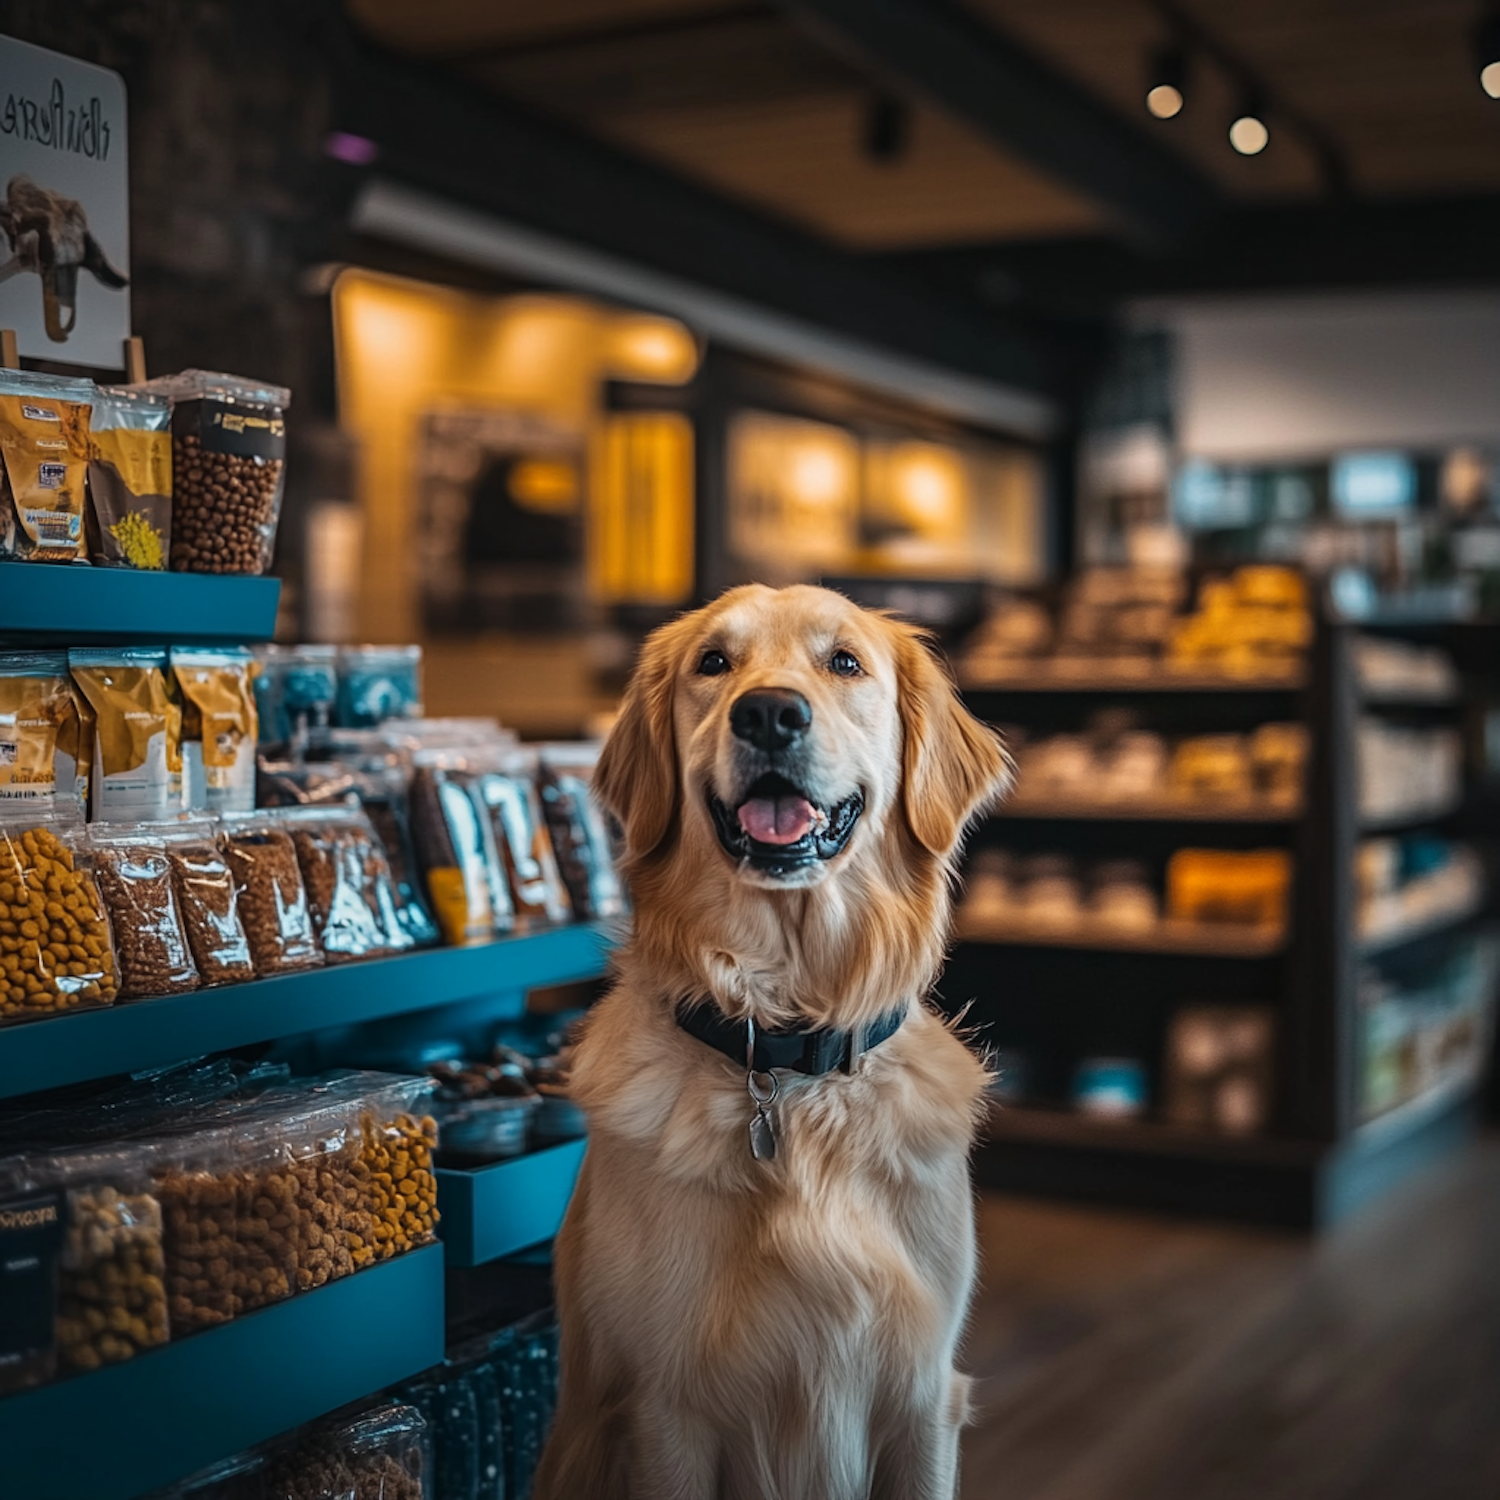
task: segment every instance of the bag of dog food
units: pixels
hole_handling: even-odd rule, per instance
[[[70,379],[0,368],[0,560],[70,562],[82,559],[85,553],[84,521],[90,417],[96,387],[87,379]]]
[[[0,800],[54,800],[57,778],[56,755],[59,730],[71,710],[71,694],[64,651],[0,653]]]
[[[625,893],[615,868],[613,846],[605,814],[592,799],[591,786],[601,747],[598,743],[562,743],[540,746],[540,792],[558,864],[576,916],[582,920],[603,920],[621,916],[627,908]]]
[[[167,676],[168,653],[162,648],[121,647],[113,648],[76,648],[68,654],[73,678],[93,708],[96,719],[94,761],[91,788],[95,818],[132,821],[162,819],[176,813],[181,807],[181,709],[169,696]]]
[[[89,555],[96,564],[151,570],[164,570],[170,545],[172,478],[170,421],[171,405],[164,397],[120,387],[100,387],[95,397],[90,426],[88,477],[90,504],[88,519]]]
[[[255,750],[258,732],[257,712],[252,683],[252,657],[244,648],[173,648],[170,653],[171,666],[183,699],[183,759],[187,806],[218,812],[251,811],[255,805]]]
[[[55,794],[59,808],[66,802],[76,807],[79,820],[87,822],[90,814],[90,787],[95,745],[96,717],[89,701],[69,674],[68,681],[68,707],[58,728],[54,760],[56,785]]]

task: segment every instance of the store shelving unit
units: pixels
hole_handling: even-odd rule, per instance
[[[129,1500],[439,1363],[444,1355],[443,1250],[432,1245],[112,1367],[0,1399],[0,1448],[5,1454],[4,1494],[23,1500]]]
[[[130,1500],[354,1400],[372,1395],[441,1361],[445,1346],[444,1246],[431,1246],[104,1370],[0,1398],[0,1494],[43,1500]],[[601,977],[612,940],[604,926],[577,924],[457,949],[442,948],[152,999],[0,1029],[0,1099],[176,1063],[203,1054],[302,1037],[354,1035],[365,1024],[454,1006],[467,1020],[512,1018],[523,1009],[527,990]],[[270,639],[280,591],[276,580],[0,563],[0,642],[37,647],[87,643],[242,643]],[[440,1172],[449,1263],[470,1266],[551,1237],[558,1226],[581,1161],[583,1142],[573,1141],[474,1173]]]
[[[999,1188],[1304,1226],[1331,1222],[1463,1137],[1472,1123],[1479,1073],[1448,1079],[1383,1116],[1362,1123],[1358,1109],[1359,971],[1426,947],[1442,955],[1473,935],[1493,910],[1493,894],[1419,922],[1362,939],[1356,930],[1354,872],[1357,844],[1372,830],[1453,824],[1457,806],[1419,808],[1399,819],[1362,820],[1357,806],[1356,727],[1360,713],[1459,714],[1464,697],[1360,693],[1355,673],[1355,625],[1324,616],[1303,674],[1275,679],[1212,680],[1144,673],[1019,671],[964,689],[970,708],[990,722],[1075,731],[1094,708],[1128,706],[1147,727],[1178,733],[1245,731],[1264,721],[1298,719],[1309,727],[1312,749],[1302,803],[1269,816],[1249,816],[1245,808],[1197,809],[1187,818],[1177,806],[1094,809],[1019,799],[981,827],[976,842],[1104,857],[1129,855],[1159,864],[1185,843],[1239,849],[1276,844],[1293,852],[1296,869],[1289,927],[1283,942],[1243,928],[1171,935],[1169,922],[1133,941],[1088,923],[1072,928],[960,916],[959,939],[939,990],[993,1044],[1025,1053],[1034,1070],[1027,1104],[996,1108],[977,1159],[979,1181]],[[1276,1087],[1266,1133],[1235,1138],[1168,1125],[1151,1117],[1119,1122],[1081,1115],[1065,1104],[1071,1067],[1085,1055],[1136,1056],[1158,1080],[1168,1024],[1178,1007],[1219,1002],[1269,1004],[1276,1018]],[[1470,642],[1460,666],[1493,682],[1499,659]],[[1381,627],[1405,636],[1413,627],[1403,622]]]

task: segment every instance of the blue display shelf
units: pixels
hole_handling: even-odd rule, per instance
[[[431,1246],[108,1369],[0,1399],[0,1493],[15,1500],[129,1500],[431,1367],[444,1356],[443,1250]]]
[[[147,643],[242,643],[269,640],[274,632],[280,588],[279,579],[141,571],[74,565],[0,563],[0,639],[26,644]]]
[[[0,1098],[101,1077],[171,1064],[189,1057],[336,1026],[351,1025],[497,994],[597,977],[603,972],[611,940],[605,927],[579,924],[463,948],[440,948],[388,959],[344,964],[238,985],[149,1000],[0,1029]]]
[[[571,1198],[587,1143],[579,1138],[484,1167],[469,1170],[437,1169],[440,1230],[450,1266],[472,1267],[496,1260],[554,1237]]]

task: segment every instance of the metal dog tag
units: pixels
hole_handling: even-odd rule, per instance
[[[774,1161],[777,1146],[774,1118],[771,1112],[779,1093],[779,1081],[774,1072],[765,1074],[770,1086],[763,1091],[758,1083],[755,1067],[755,1029],[753,1020],[747,1018],[746,1025],[747,1032],[746,1077],[747,1089],[755,1106],[755,1112],[749,1124],[750,1146],[753,1159],[764,1162]]]

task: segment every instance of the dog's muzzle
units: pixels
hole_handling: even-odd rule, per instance
[[[858,792],[831,806],[821,807],[795,784],[776,772],[760,776],[732,808],[711,791],[706,796],[717,836],[725,852],[736,861],[770,876],[785,876],[836,857],[847,844],[865,805]],[[773,837],[756,838],[757,829]],[[777,837],[778,830],[793,837]]]

